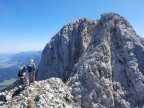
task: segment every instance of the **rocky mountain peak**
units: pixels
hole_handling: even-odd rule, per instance
[[[68,93],[70,97],[68,100],[64,98],[67,103],[69,99],[70,100],[69,107],[86,108],[131,108],[135,107],[140,108],[144,107],[144,65],[144,39],[137,35],[128,21],[121,16],[117,14],[113,13],[106,13],[101,15],[101,20],[88,20],[85,18],[79,19],[68,24],[63,27],[50,41],[43,50],[38,70],[37,77],[38,82],[44,81],[44,84],[49,84],[49,82],[53,80],[52,85],[56,85],[59,81],[62,88],[67,88],[57,94],[60,94],[64,92]],[[64,95],[59,98],[65,97],[65,93]],[[48,85],[43,86],[47,87]],[[61,81],[58,80],[61,79]]]
[[[44,68],[45,76],[42,75],[41,72],[38,73],[38,80],[45,79],[52,76],[59,77],[63,79],[65,82],[69,77],[70,71],[71,71],[75,63],[77,63],[79,58],[84,51],[85,53],[85,51],[89,45],[91,39],[93,34],[94,30],[98,23],[98,21],[90,21],[85,19],[87,18],[81,18],[66,25],[55,35],[47,45],[43,51],[41,62],[39,67],[39,71],[44,71],[43,70]],[[59,69],[54,68],[55,67],[59,67]],[[53,68],[49,68],[52,66]],[[48,72],[48,70],[52,70]],[[50,69],[45,69],[48,68]],[[45,64],[45,68],[44,66]],[[48,55],[50,56],[47,56]]]
[[[143,92],[144,86],[143,82],[144,78],[143,74],[144,72],[144,67],[143,69],[144,60],[142,60],[144,55],[143,53],[144,49],[143,43],[143,39],[137,35],[128,21],[121,16],[117,14],[113,13],[106,13],[101,15],[101,20],[94,20],[80,19],[72,22],[64,26],[51,40],[47,45],[43,51],[42,56],[40,63],[38,75],[37,79],[40,80],[46,79],[52,77],[56,77],[60,78],[65,82],[72,88],[71,92],[77,105],[81,105],[83,107],[117,107],[129,107],[142,105],[144,90]]]

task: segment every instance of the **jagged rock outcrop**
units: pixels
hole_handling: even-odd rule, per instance
[[[76,106],[72,104],[73,102],[73,97],[70,92],[69,87],[64,84],[61,79],[57,78],[50,78],[50,79],[42,81],[35,82],[35,84],[31,84],[29,87],[28,83],[25,87],[25,88],[14,87],[14,88],[4,92],[0,93],[0,108],[73,108]]]
[[[27,84],[25,88],[19,90],[19,81],[16,82],[0,94],[0,107],[5,108],[24,108],[28,107],[47,108],[144,108],[144,43],[144,39],[137,35],[130,24],[122,17],[116,14],[112,13],[106,13],[102,15],[100,20],[88,20],[85,18],[79,19],[64,26],[51,40],[44,49],[42,53],[41,59],[38,70],[37,76],[37,80],[43,80],[41,81],[36,81],[36,83],[31,85]]]
[[[94,21],[89,21],[84,18],[83,18],[76,21],[72,22],[67,25],[64,26],[51,40],[46,46],[44,50],[43,51],[40,63],[39,70],[37,77],[38,80],[46,79],[53,76],[55,77],[59,77],[63,79],[65,82],[69,77],[69,75],[74,67],[74,66],[78,61],[83,52],[85,52],[90,42],[94,31],[98,23],[98,21],[92,20]]]
[[[91,21],[84,18],[77,20],[66,25],[56,34],[46,46],[43,51],[42,54],[38,72],[37,77],[38,81],[52,77],[57,77],[62,79],[69,87],[74,98],[75,105],[85,108],[119,108],[144,107],[144,60],[144,39],[137,35],[130,24],[122,17],[116,14],[112,13],[106,13],[102,15],[100,20],[95,20]]]

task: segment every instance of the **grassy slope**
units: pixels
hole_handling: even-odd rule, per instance
[[[0,68],[0,83],[4,81],[4,80],[8,80],[12,78],[16,78],[14,79],[18,78],[17,75],[19,70],[18,67],[14,66],[7,68]]]
[[[8,80],[3,81],[5,82],[0,83],[0,87],[2,85],[9,85],[13,83],[13,82],[17,80],[17,79],[10,78],[12,79]]]
[[[7,87],[16,81],[18,79],[13,79],[13,78],[9,80],[5,80],[4,82],[0,83],[0,91],[6,87]]]
[[[17,64],[16,62],[14,63],[2,62],[4,63],[0,63],[0,68],[8,68],[14,66],[18,65]]]

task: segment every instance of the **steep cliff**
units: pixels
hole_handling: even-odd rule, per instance
[[[77,106],[80,106],[86,108],[106,107],[111,108],[115,107],[118,108],[126,107],[124,108],[135,107],[140,107],[144,106],[144,70],[144,39],[137,35],[130,24],[122,17],[116,14],[112,13],[106,13],[102,15],[100,20],[93,20],[93,21],[85,19],[86,18],[79,19],[64,26],[51,40],[46,46],[43,50],[39,67],[39,71],[37,77],[38,80],[43,80],[52,77],[56,77],[60,78],[71,88],[71,92],[74,97],[74,100]]]
[[[98,21],[88,21],[87,19],[83,18],[76,21],[72,22],[67,25],[64,26],[51,40],[46,46],[43,51],[41,57],[42,55],[41,60],[39,66],[38,80],[46,79],[50,77],[59,77],[63,79],[65,82],[69,77],[69,75],[74,67],[74,66],[78,61],[80,57],[87,49],[91,40],[93,33],[98,23]]]
[[[20,90],[18,84],[16,84],[18,87],[13,86],[9,87],[7,91],[0,93],[0,105],[3,108],[9,107],[16,108],[28,107],[47,108],[143,108],[144,106],[144,51],[144,39],[137,35],[130,24],[122,17],[117,14],[113,13],[106,13],[102,15],[100,20],[88,20],[84,18],[79,19],[64,26],[51,40],[44,49],[42,53],[37,75],[37,81],[33,84],[30,85],[26,84],[24,89]]]

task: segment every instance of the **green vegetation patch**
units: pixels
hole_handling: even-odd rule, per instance
[[[15,79],[11,78],[13,79],[2,81],[4,82],[0,83],[0,91],[4,90],[6,88],[10,85],[14,83],[17,79]]]
[[[12,63],[11,62],[8,62],[4,63],[0,63],[0,68],[8,68],[14,66],[18,65],[17,64],[16,62]]]
[[[29,99],[28,101],[27,99],[27,104],[28,104],[27,108],[35,108],[35,102],[34,101]]]
[[[6,85],[10,85],[16,81],[17,79],[10,78],[12,79],[8,80],[3,81],[5,82],[0,83],[0,86]]]

